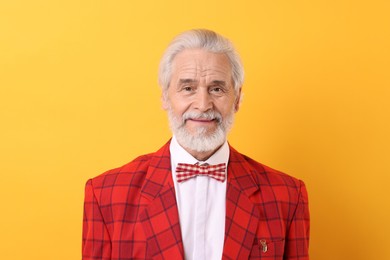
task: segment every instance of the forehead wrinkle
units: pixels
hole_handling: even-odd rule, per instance
[[[193,79],[196,81],[203,81],[207,84],[216,80],[223,81],[228,83],[232,77],[231,72],[231,68],[230,63],[226,63],[220,60],[216,61],[214,53],[212,57],[207,57],[205,58],[201,55],[199,59],[198,56],[188,55],[187,56],[188,52],[183,52],[173,60],[172,69],[172,74],[176,74],[176,80],[187,79]]]
[[[193,64],[185,64],[177,68],[177,71],[178,75],[191,75],[193,78],[193,76],[198,74],[199,69],[197,67],[199,66],[194,67]]]
[[[200,73],[201,77],[214,76],[220,76],[225,77],[229,74],[224,70],[212,69],[207,68],[209,69],[204,69],[200,71]]]
[[[216,69],[215,67],[207,68],[201,68],[201,66],[193,66],[193,63],[188,66],[183,66],[178,67],[177,76],[178,76],[177,80],[177,84],[189,83],[194,84],[199,84],[202,82],[207,85],[212,84],[216,84],[226,86],[232,82],[231,76],[229,76],[229,71],[224,70],[222,65],[220,69]]]
[[[186,62],[181,64],[179,64],[175,63],[174,70],[176,70],[177,69],[179,73],[186,72],[193,72],[202,74],[213,73],[220,73],[225,75],[229,73],[230,72],[230,68],[225,68],[225,66],[216,64],[209,65],[211,64],[201,65],[200,63],[195,60],[190,60]]]

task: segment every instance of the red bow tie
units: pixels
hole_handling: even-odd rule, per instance
[[[176,172],[177,182],[182,182],[198,175],[211,177],[219,181],[224,182],[225,178],[226,164],[224,163],[219,164],[215,165],[202,165],[194,164],[178,163],[177,167],[176,168]]]

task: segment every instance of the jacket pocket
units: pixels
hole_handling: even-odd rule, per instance
[[[283,258],[284,252],[284,248],[285,240],[283,239],[258,238],[257,238],[256,238],[253,245],[249,259],[257,259],[278,260],[282,260]]]

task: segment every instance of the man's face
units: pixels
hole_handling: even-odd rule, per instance
[[[217,148],[226,140],[226,136],[233,122],[234,113],[238,110],[238,97],[239,93],[235,93],[232,80],[231,67],[227,57],[223,54],[212,53],[201,49],[193,49],[189,50],[185,50],[176,55],[173,61],[171,79],[169,87],[163,98],[163,106],[168,112],[171,128],[177,138],[179,143],[186,148],[200,152],[213,150]]]

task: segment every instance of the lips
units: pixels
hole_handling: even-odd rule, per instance
[[[205,123],[213,122],[217,120],[215,119],[209,119],[195,118],[192,118],[188,119],[188,120],[196,122]]]
[[[222,122],[222,118],[221,114],[216,111],[208,111],[203,113],[199,113],[190,111],[188,111],[184,113],[182,117],[183,123],[184,124],[188,121],[201,124],[214,123],[218,123],[218,124]]]

